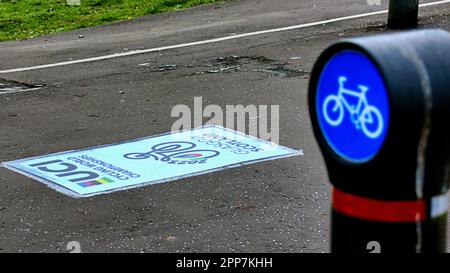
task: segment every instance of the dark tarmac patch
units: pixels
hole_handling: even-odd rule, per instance
[[[253,72],[265,73],[271,76],[287,78],[308,76],[309,72],[308,72],[288,67],[288,64],[278,62],[278,61],[267,58],[263,56],[229,56],[225,57],[219,57],[208,61],[204,64],[198,65],[194,65],[180,66],[176,64],[167,64],[151,67],[149,72],[168,72],[182,68],[193,69],[197,71],[187,74],[190,76],[205,74],[224,73]]]
[[[28,84],[20,82],[13,81],[2,79],[0,79],[0,95],[13,93],[22,92],[32,91],[40,89],[45,85],[36,85]]]
[[[206,70],[206,73],[219,73],[242,72],[259,72],[268,74],[272,76],[287,78],[294,77],[299,77],[304,76],[308,74],[308,72],[302,71],[287,67],[287,64],[276,61],[263,56],[228,56],[226,57],[220,57],[210,61],[209,64],[212,69]],[[201,71],[200,74],[205,73],[205,71]]]

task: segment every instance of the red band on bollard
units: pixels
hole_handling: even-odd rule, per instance
[[[351,217],[372,221],[403,223],[420,221],[424,221],[426,216],[425,203],[423,200],[407,201],[386,201],[367,198],[346,193],[333,187],[333,209],[338,212]]]

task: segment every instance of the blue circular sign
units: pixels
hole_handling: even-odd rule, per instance
[[[361,163],[371,160],[380,150],[386,137],[390,118],[388,93],[382,77],[374,63],[364,53],[354,50],[345,50],[334,55],[326,64],[322,70],[318,84],[315,103],[319,126],[329,146],[341,157],[351,162]]]

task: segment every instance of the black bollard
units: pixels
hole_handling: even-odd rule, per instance
[[[419,0],[389,0],[388,27],[392,29],[400,29],[413,28],[417,26],[418,22]]]
[[[330,180],[333,185],[331,251],[342,253],[368,253],[372,251],[384,253],[426,253],[445,252],[448,194],[450,171],[450,34],[442,30],[432,29],[341,40],[324,51],[314,66],[309,87],[308,100],[313,129],[327,166]]]

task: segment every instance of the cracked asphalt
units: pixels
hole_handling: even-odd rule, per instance
[[[309,72],[321,51],[337,39],[385,32],[386,14],[301,29],[267,34],[221,42],[80,64],[23,72],[0,74],[0,84],[20,83],[21,88],[39,88],[31,91],[0,94],[0,162],[111,143],[168,132],[176,119],[170,116],[172,107],[179,104],[193,105],[194,96],[202,96],[204,105],[280,105],[280,145],[303,150],[305,155],[255,164],[166,183],[82,199],[73,199],[19,174],[0,168],[0,252],[65,252],[69,241],[79,241],[83,252],[327,252],[329,248],[329,221],[330,189],[326,170],[311,129],[306,100]],[[86,58],[133,50],[183,43],[278,27],[311,22],[383,9],[388,1],[382,1],[382,6],[369,6],[366,1],[350,0],[335,1],[329,0],[298,1],[242,0],[199,7],[177,12],[148,16],[115,24],[84,29],[27,40],[0,43],[0,70]],[[450,4],[421,9],[421,27],[440,27],[450,31]]]

